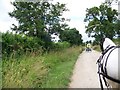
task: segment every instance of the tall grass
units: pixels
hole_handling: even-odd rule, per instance
[[[80,54],[82,50],[80,47],[76,47],[74,48],[70,48],[61,52],[57,52],[55,53],[53,52],[46,56],[45,59],[46,59],[45,62],[49,68],[50,71],[49,72],[47,76],[46,77],[45,81],[43,82],[41,87],[46,88],[46,87],[49,88],[49,87],[52,88],[62,88],[60,87],[64,88],[67,87],[70,80],[70,77],[72,73],[73,67],[77,59],[79,54]]]
[[[24,55],[16,59],[12,58],[9,59],[11,60],[3,60],[3,88],[42,88],[53,87],[53,88],[57,87],[58,88],[63,87],[67,87],[70,80],[70,77],[72,73],[73,67],[76,61],[79,54],[81,53],[82,49],[79,47],[73,47],[59,51],[53,51],[49,53],[47,53],[43,55]]]
[[[44,76],[47,72],[47,70],[43,64],[42,63],[42,58],[38,56],[34,57],[36,56],[21,56],[21,58],[15,59],[10,58],[12,59],[10,60],[3,60],[3,87],[6,88],[24,88],[22,87],[26,88],[30,88],[37,87],[36,85],[43,82],[42,81],[42,80]]]

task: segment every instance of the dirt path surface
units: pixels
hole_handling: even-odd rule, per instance
[[[98,75],[97,72],[97,66],[96,62],[100,55],[100,53],[96,51],[88,52],[84,51],[79,57],[75,65],[74,71],[73,72],[73,76],[71,78],[71,83],[69,84],[69,88],[100,88]]]

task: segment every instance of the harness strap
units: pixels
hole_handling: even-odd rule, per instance
[[[102,80],[100,75],[99,73],[99,78],[100,82],[101,90],[105,90],[103,88]]]
[[[108,79],[109,79],[117,83],[120,83],[120,80],[116,79],[113,78],[103,73],[98,73],[101,75],[102,75]]]
[[[103,76],[102,76],[106,86],[108,89],[109,85],[108,82],[107,82],[105,77]]]
[[[101,77],[102,74],[98,72],[99,74],[99,78],[100,82],[101,90],[104,90],[102,81],[102,77],[107,88],[107,90],[109,90],[108,86],[109,88],[109,85],[104,76]]]
[[[120,83],[120,80],[115,79],[107,75],[106,65],[107,65],[107,60],[108,60],[108,58],[112,51],[117,48],[120,48],[120,46],[111,46],[111,47],[107,46],[107,47],[104,52],[102,52],[102,55],[99,57],[99,59],[97,60],[97,64],[98,64],[98,74],[99,74],[99,80],[100,80],[101,89],[103,90],[104,88],[103,88],[102,79],[101,79],[101,74],[104,81],[104,82],[108,90],[109,89],[108,87],[109,87],[109,85],[108,82],[106,81],[106,78],[118,83]],[[103,57],[104,58],[104,56],[109,50],[112,49],[108,55],[105,61],[105,67],[103,67],[103,63],[104,63]],[[103,62],[102,62],[103,61]]]
[[[107,76],[107,68],[106,70],[107,63],[109,56],[114,49],[116,49],[116,47],[115,46],[111,46],[107,51],[110,51],[108,50],[112,49],[109,53],[106,59],[105,65],[104,69]]]

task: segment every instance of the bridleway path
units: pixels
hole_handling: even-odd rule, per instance
[[[99,78],[97,72],[97,66],[96,62],[100,55],[100,53],[96,51],[92,50],[92,52],[87,52],[85,51],[79,56],[74,68],[72,78],[71,76],[71,81],[69,85],[69,88],[100,88]]]

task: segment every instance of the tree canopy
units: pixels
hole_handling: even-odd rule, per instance
[[[62,39],[62,41],[67,41],[72,44],[76,44],[78,45],[82,42],[81,37],[83,37],[79,33],[75,28],[67,30],[68,24],[67,25],[65,21],[67,20],[66,18],[62,17],[63,12],[68,11],[68,10],[65,5],[66,4],[61,4],[58,2],[54,4],[48,0],[48,1],[41,0],[38,2],[14,2],[12,3],[15,8],[14,11],[9,13],[10,16],[16,18],[17,22],[18,20],[19,25],[17,26],[13,24],[14,27],[11,29],[17,33],[21,34],[22,33],[26,34],[28,36],[37,37],[44,42],[48,44],[44,46],[48,47],[46,46],[50,44],[48,43],[51,42],[51,34],[55,33],[60,34],[60,39]]]
[[[12,24],[13,26],[13,28],[10,28],[18,34],[25,34],[27,36],[31,37],[35,37],[39,38],[39,40],[43,42],[44,49],[45,48],[49,48],[49,46],[52,46],[51,35],[51,34],[56,33],[60,33],[65,27],[66,29],[67,24],[64,22],[68,19],[66,19],[62,16],[64,12],[68,11],[68,9],[67,9],[65,4],[62,4],[58,2],[54,4],[48,0],[39,0],[39,2],[30,1],[28,0],[28,2],[17,2],[17,0],[11,3],[14,7],[14,10],[8,14],[13,18],[15,18],[18,22],[18,26],[14,25],[16,24]]]
[[[13,26],[12,30],[18,33],[23,33],[29,36],[34,36],[38,37],[42,39],[47,35],[48,36],[52,33],[56,32],[60,32],[61,28],[63,24],[60,23],[63,22],[64,24],[65,18],[62,17],[63,12],[67,10],[65,6],[65,4],[61,4],[58,2],[55,4],[53,4],[48,1],[41,0],[38,2],[14,2],[12,3],[15,8],[13,12],[9,13],[10,16],[16,18],[19,23],[19,26],[17,26],[13,24],[14,28]]]
[[[105,3],[102,4],[98,7],[93,7],[86,10],[87,14],[86,12],[86,16],[84,20],[84,21],[89,23],[88,24],[86,27],[86,33],[87,33],[89,37],[95,37],[96,40],[99,40],[103,37],[107,37],[111,39],[113,39],[113,37],[117,35],[116,33],[118,32],[116,28],[115,29],[117,22],[117,16],[118,14],[116,10],[114,9],[113,9]]]
[[[82,35],[78,33],[80,32],[75,28],[70,28],[72,29],[69,28],[65,30],[60,34],[60,37],[62,41],[66,41],[70,43],[72,45],[78,45],[82,44]]]

